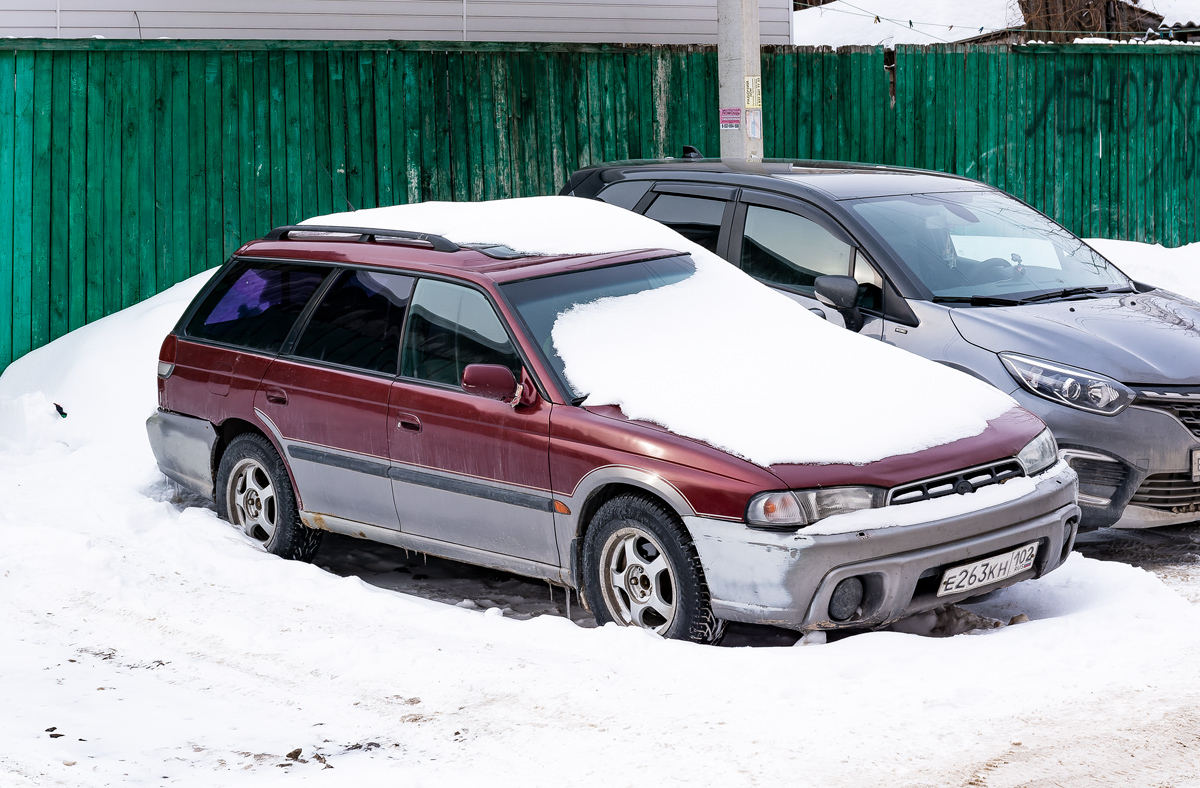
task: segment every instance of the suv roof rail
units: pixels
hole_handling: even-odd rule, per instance
[[[379,238],[394,238],[427,243],[436,251],[445,252],[455,252],[461,250],[457,244],[439,235],[398,230],[319,225],[288,225],[274,228],[264,236],[263,240],[273,241],[287,240],[292,233],[359,235],[358,242],[370,243]]]

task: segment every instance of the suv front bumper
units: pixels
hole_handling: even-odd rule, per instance
[[[1048,573],[1062,564],[1073,546],[1079,520],[1074,473],[1062,462],[1039,476],[1035,490],[1015,500],[952,517],[919,524],[828,535],[753,530],[740,523],[696,517],[684,518],[702,562],[715,616],[725,620],[778,626],[801,631],[881,627],[900,619]],[[1018,575],[962,593],[937,597],[937,586],[945,570],[1020,547],[1033,541],[1039,544],[1034,566]],[[859,576],[868,590],[859,614],[845,621],[833,621],[828,612],[834,589],[841,580]]]

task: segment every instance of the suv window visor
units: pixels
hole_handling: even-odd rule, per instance
[[[1130,287],[1130,282],[1118,269],[1064,228],[1015,199],[994,191],[969,191],[895,196],[845,201],[908,274],[920,282],[932,296],[942,299],[1001,299],[1017,301],[1078,288],[1115,289]]]
[[[553,344],[552,331],[559,316],[576,305],[589,303],[604,298],[625,296],[674,284],[690,277],[695,271],[695,265],[690,256],[675,256],[612,266],[572,271],[508,283],[500,286],[500,290],[521,318],[531,340],[540,350],[546,363],[558,379],[561,388],[577,399],[585,394],[570,386],[564,374],[564,364]]]

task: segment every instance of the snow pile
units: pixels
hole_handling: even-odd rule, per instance
[[[1163,288],[1196,301],[1200,302],[1200,243],[1173,248],[1134,242],[1104,239],[1085,239],[1089,244],[1126,274],[1137,281]]]
[[[530,253],[561,254],[662,247],[690,252],[697,264],[697,273],[680,283],[650,291],[578,305],[559,316],[551,335],[572,386],[589,395],[585,405],[618,405],[629,418],[654,422],[678,434],[704,441],[763,466],[781,463],[864,463],[948,443],[983,431],[989,421],[1016,406],[1006,395],[966,375],[831,324],[657,222],[600,202],[568,197],[543,197],[481,203],[430,203],[374,209],[314,218],[311,223],[431,232],[461,243],[497,243]]]
[[[265,553],[206,508],[187,508],[155,468],[142,423],[153,398],[157,345],[202,280],[197,279],[33,352],[0,376],[6,430],[13,418],[50,425],[0,444],[0,710],[0,784],[7,786],[100,786],[475,785],[484,773],[489,786],[604,785],[718,786],[804,782],[846,788],[887,780],[889,785],[1050,784],[1183,784],[1194,775],[1200,613],[1143,570],[1073,557],[1059,571],[971,607],[979,615],[1007,622],[1023,613],[1031,622],[941,641],[884,631],[802,648],[730,649],[699,647],[613,626],[585,630],[553,616],[523,622],[398,594]]]
[[[853,3],[836,0],[830,3],[793,12],[793,44],[803,46],[827,46],[836,47],[852,45],[893,47],[899,44],[914,44],[925,45],[960,41],[1024,24],[1024,18],[1016,0],[978,0],[965,4],[957,0],[909,0],[901,4],[879,0],[859,0]]]
[[[12,363],[0,378],[0,443],[7,441],[28,450],[49,440],[64,442],[72,448],[100,440],[111,440],[126,435],[131,424],[142,423],[156,407],[156,374],[158,349],[188,304],[214,271],[205,272],[182,282],[135,307],[101,319],[71,332],[70,342],[55,342]],[[54,405],[60,405],[67,416],[60,416]],[[111,346],[117,336],[122,346]]]

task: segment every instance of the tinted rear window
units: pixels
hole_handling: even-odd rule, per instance
[[[188,325],[188,336],[271,352],[278,351],[304,307],[327,273],[327,269],[286,263],[243,262],[231,269],[203,301]]]

